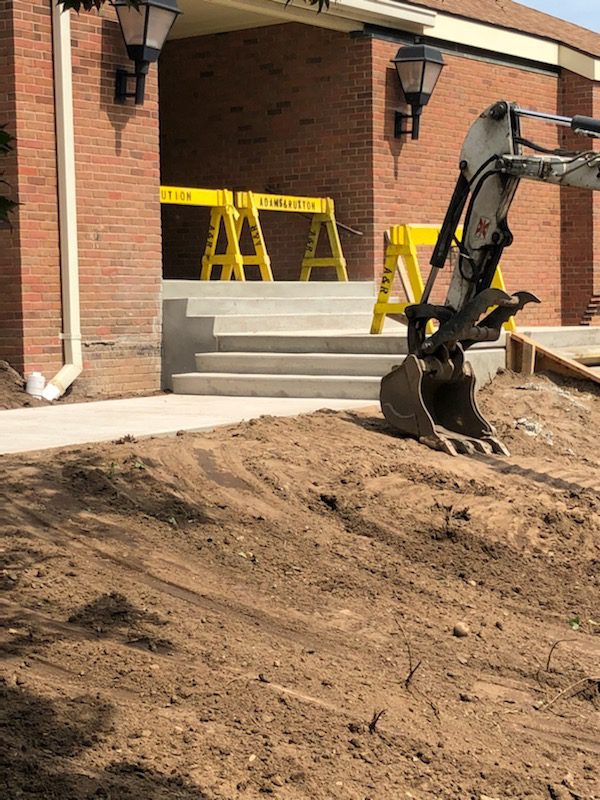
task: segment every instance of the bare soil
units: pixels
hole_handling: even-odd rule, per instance
[[[4,360],[0,360],[0,409],[8,409],[41,405],[47,404],[38,398],[33,397],[25,392],[25,383],[21,375]]]
[[[0,796],[5,800],[214,800],[261,797],[366,800],[493,799],[591,800],[600,798],[600,399],[580,387],[504,374],[482,396],[482,404],[513,453],[511,457],[450,457],[389,434],[378,410],[315,414],[287,419],[266,418],[213,432],[1,458],[0,583],[3,628],[0,655]]]
[[[30,407],[49,406],[48,401],[27,394],[25,390],[25,381],[22,375],[17,371],[6,361],[0,360],[0,410]],[[78,381],[68,388],[66,393],[55,402],[62,404],[71,403],[93,402],[93,401],[157,395],[162,393],[161,391],[149,392],[138,392],[102,394],[88,390],[82,382]]]

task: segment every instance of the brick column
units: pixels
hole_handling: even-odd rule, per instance
[[[2,288],[0,295],[0,359],[7,360],[18,369],[22,369],[23,363],[21,294],[20,289],[21,271],[19,247],[19,216],[16,212],[12,217],[12,228],[7,225],[0,225],[0,284]],[[13,34],[13,8],[11,3],[3,3],[0,7],[0,124],[6,124],[6,128],[13,136],[16,132],[15,81],[15,52]],[[17,154],[13,152],[7,156],[0,156],[0,174],[11,186],[1,186],[0,191],[16,199],[18,195]]]
[[[374,269],[381,271],[384,230],[393,224],[441,224],[458,177],[460,154],[467,132],[480,113],[497,100],[515,101],[524,107],[556,113],[557,75],[516,66],[506,65],[445,53],[446,65],[429,104],[423,111],[419,141],[394,138],[394,113],[397,108],[406,110],[395,70],[390,62],[399,47],[398,43],[376,38],[373,42],[374,210],[377,251]],[[539,305],[530,304],[518,315],[520,324],[557,325],[561,322],[560,289],[560,199],[556,188],[523,180],[507,218],[514,237],[514,244],[503,252],[501,264],[508,291],[528,290],[537,292],[543,302]],[[554,126],[531,123],[524,130],[547,148],[557,147],[558,140]],[[444,302],[451,274],[449,266],[439,276],[434,291],[434,302]],[[429,251],[420,248],[421,269],[425,276],[429,269]]]
[[[81,304],[84,370],[77,384],[95,393],[154,390],[159,387],[161,319],[160,294],[162,265],[160,223],[157,79],[157,67],[151,67],[144,107],[114,105],[114,74],[116,66],[130,66],[112,8],[101,13],[72,15],[73,81]],[[0,78],[9,88],[0,85],[0,112],[5,110],[17,138],[15,187],[20,205],[14,233],[0,232],[0,269],[7,272],[10,296],[3,292],[0,308],[0,355],[26,374],[40,368],[49,379],[62,364],[60,260],[59,249],[51,14],[51,0],[9,0],[0,10],[0,46],[4,37],[13,48],[0,47],[0,59],[9,59],[9,74]],[[13,323],[22,318],[21,327]]]
[[[562,187],[561,191],[561,247],[563,324],[590,324],[600,306],[600,193],[572,187]],[[578,114],[589,116],[600,116],[600,87],[593,82],[563,69],[559,82],[559,114],[570,116]],[[594,140],[578,136],[564,127],[561,131],[561,147],[578,151],[593,148]]]

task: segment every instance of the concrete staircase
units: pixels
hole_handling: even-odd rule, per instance
[[[524,334],[529,336],[541,344],[550,348],[559,354],[576,361],[600,373],[600,326],[585,326],[548,327],[539,327],[522,330]]]
[[[384,335],[369,336],[375,290],[373,282],[332,283],[324,282],[233,283],[185,281],[166,281],[164,285],[165,356],[164,373],[172,376],[170,384],[174,392],[184,394],[377,400],[381,376],[402,361],[407,351],[405,328],[388,319]],[[505,363],[504,341],[477,346],[468,354],[479,380],[485,382]]]

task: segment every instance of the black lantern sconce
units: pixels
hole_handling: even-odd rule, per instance
[[[176,0],[141,0],[136,7],[130,5],[124,0],[112,0],[112,5],[115,7],[129,58],[135,63],[135,71],[131,73],[124,69],[116,69],[115,102],[123,104],[129,98],[135,98],[135,105],[142,105],[144,101],[145,83],[150,63],[157,61],[166,39],[177,17],[181,13],[177,6]],[[135,91],[128,92],[129,79],[135,79]]]
[[[400,48],[392,62],[395,66],[406,101],[411,107],[411,114],[395,111],[394,137],[399,138],[409,133],[414,141],[419,138],[420,118],[423,107],[428,103],[445,63],[439,50],[427,45],[413,45]],[[412,119],[412,127],[408,130],[404,125],[404,120]]]

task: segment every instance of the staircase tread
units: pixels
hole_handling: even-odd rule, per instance
[[[187,373],[177,373],[173,375],[173,379],[178,378],[226,378],[238,380],[241,379],[258,379],[289,380],[296,381],[304,379],[324,381],[329,380],[336,382],[351,380],[352,381],[381,381],[381,376],[347,375],[325,375],[303,374],[261,373],[201,372],[189,372]]]
[[[194,354],[197,357],[212,357],[216,360],[223,357],[232,359],[238,357],[259,358],[274,358],[278,360],[282,360],[292,358],[300,358],[304,359],[315,358],[319,359],[370,358],[391,358],[404,357],[406,354],[398,353],[351,353],[313,352],[278,352],[256,351],[200,351]]]

